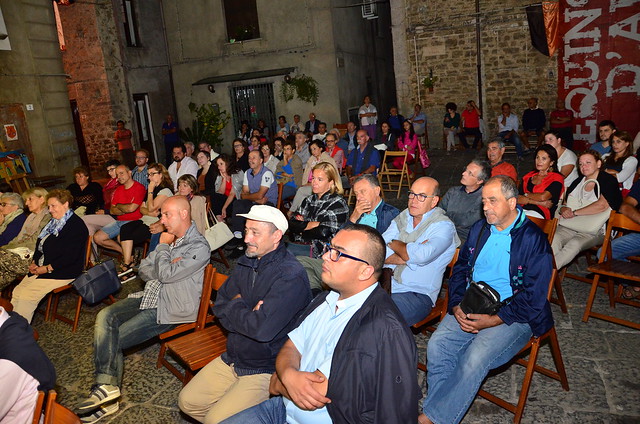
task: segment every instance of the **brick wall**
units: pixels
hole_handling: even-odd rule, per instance
[[[63,54],[64,71],[72,76],[68,81],[69,98],[77,101],[90,169],[95,179],[106,176],[103,165],[107,160],[118,157],[117,149],[113,137],[117,120],[122,118],[115,116],[110,85],[114,80],[109,74],[105,62],[112,61],[113,57],[105,59],[105,50],[117,51],[117,40],[106,40],[114,46],[104,46],[105,41],[101,37],[101,23],[98,18],[98,13],[105,14],[96,10],[96,5],[89,3],[76,3],[71,6],[60,8],[61,18],[67,44],[67,49]]]
[[[407,89],[399,91],[399,102],[406,114],[412,103],[420,101],[428,116],[431,146],[441,146],[442,132],[442,118],[445,112],[444,105],[450,101],[455,102],[460,112],[469,99],[479,100],[477,65],[476,27],[474,22],[475,2],[446,2],[439,0],[405,0],[406,50],[411,75],[406,80]],[[502,102],[509,102],[514,113],[521,117],[528,97],[538,97],[542,108],[548,113],[554,108],[557,89],[557,57],[546,57],[532,47],[524,6],[530,3],[520,0],[480,0],[480,41],[483,112],[492,136],[496,131],[496,121]],[[430,68],[439,79],[432,94],[419,83],[426,75]],[[393,40],[397,43],[403,40]]]

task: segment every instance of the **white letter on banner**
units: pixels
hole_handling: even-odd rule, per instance
[[[640,0],[611,0],[609,11],[611,12],[615,12],[615,10],[621,8],[628,7],[637,2],[640,1]]]
[[[640,13],[638,13],[612,25],[609,30],[611,37],[621,36],[628,38],[637,42],[640,42],[640,35],[638,32],[638,23],[640,20]],[[625,27],[629,27],[629,30],[624,30]]]
[[[640,96],[640,66],[625,64],[627,65],[619,65],[613,68],[606,77],[606,96],[611,98],[614,93],[635,93]],[[633,81],[632,85],[623,86],[616,88],[613,87],[616,77],[620,77],[626,73],[633,73]]]
[[[590,86],[598,79],[599,75],[599,70],[598,66],[595,62],[587,60],[583,65],[578,64],[574,63],[568,63],[564,69],[581,69],[590,70],[592,74],[588,77],[582,78],[575,77],[570,79],[569,76],[565,76],[564,88],[567,89],[572,86],[578,86],[586,84]],[[571,72],[573,77],[578,72]]]
[[[577,117],[584,118],[591,116],[595,113],[595,106],[597,103],[597,98],[596,94],[599,86],[599,82],[596,82],[591,89],[584,87],[580,87],[576,88],[569,92],[564,103],[573,105],[574,104],[572,100],[574,96],[579,95],[585,96],[581,100],[579,109],[577,111]]]

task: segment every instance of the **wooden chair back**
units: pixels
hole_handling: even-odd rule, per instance
[[[347,124],[334,123],[333,128],[335,128],[339,130],[340,134],[341,138],[342,136],[343,138],[347,131]]]
[[[43,423],[46,424],[81,424],[80,418],[70,410],[55,401],[57,396],[55,390],[50,390],[48,394],[45,409]]]
[[[382,191],[396,192],[396,198],[399,198],[403,186],[406,186],[408,190],[411,185],[411,178],[408,167],[408,151],[385,151],[382,162],[381,168],[378,174],[378,179],[380,183]],[[403,165],[401,169],[397,169],[389,162],[398,157],[403,158]]]
[[[42,415],[45,396],[45,392],[38,390],[38,395],[34,409],[34,413],[33,417],[32,424],[38,424]]]
[[[537,225],[547,236],[549,243],[551,244],[553,240],[557,227],[558,223],[558,219],[554,218],[549,220],[530,216],[527,218]]]
[[[638,224],[626,216],[622,214],[612,211],[606,228],[605,236],[600,255],[598,259],[598,263],[603,263],[608,259],[606,258],[612,259],[611,248],[611,241],[617,236],[612,232],[615,230],[625,232],[640,232],[640,224]]]

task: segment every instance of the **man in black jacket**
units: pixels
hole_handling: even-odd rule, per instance
[[[374,423],[417,423],[416,405],[420,396],[416,373],[417,357],[413,336],[392,300],[377,283],[384,261],[385,253],[384,241],[376,230],[360,224],[355,224],[337,233],[323,255],[323,281],[333,290],[317,296],[301,318],[299,326],[291,332],[276,360],[276,372],[271,379],[270,392],[276,396],[225,421],[225,424],[302,422],[343,423],[365,422]]]
[[[293,329],[298,317],[311,300],[309,284],[305,271],[282,242],[282,237],[288,228],[287,218],[277,209],[266,205],[254,205],[247,214],[241,214],[246,219],[244,240],[247,247],[230,276],[218,292],[213,312],[228,333],[227,351],[203,368],[179,394],[179,405],[183,412],[203,423],[217,423],[234,414],[268,399],[270,378],[275,369],[276,355],[286,340],[288,332]]]

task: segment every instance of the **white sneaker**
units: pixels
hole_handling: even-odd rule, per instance
[[[116,386],[105,384],[94,385],[88,398],[81,402],[76,409],[78,413],[85,413],[97,408],[102,404],[107,403],[120,397],[121,395],[119,388]]]
[[[115,413],[119,410],[119,403],[117,401],[113,403],[100,406],[99,408],[89,415],[80,418],[81,423],[95,423],[107,416],[111,415]]]

